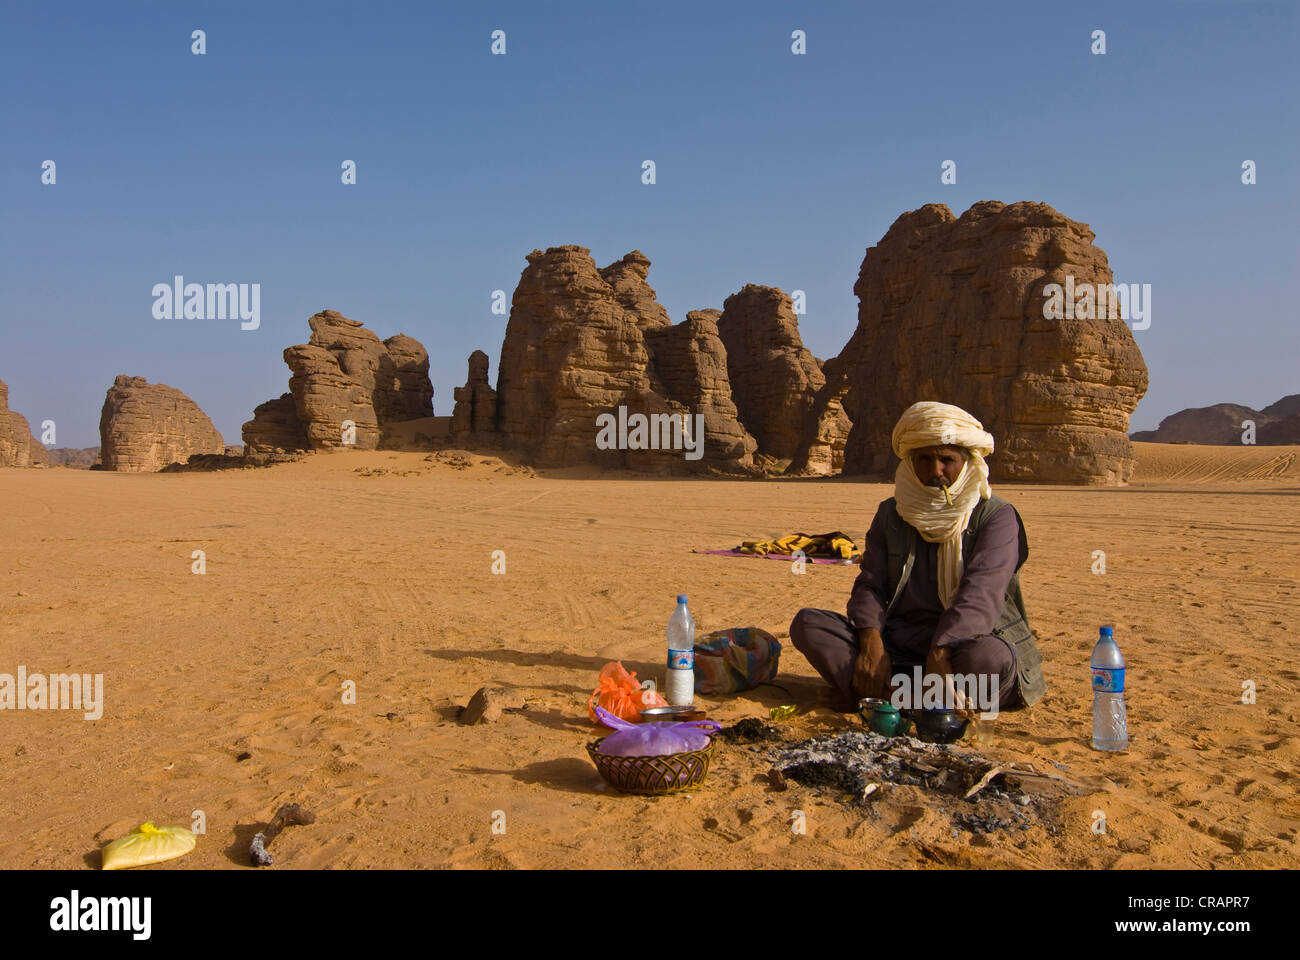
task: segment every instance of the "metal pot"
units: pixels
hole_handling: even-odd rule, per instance
[[[968,719],[955,710],[933,709],[908,711],[916,727],[917,737],[923,741],[945,744],[954,742],[963,736],[969,723]]]

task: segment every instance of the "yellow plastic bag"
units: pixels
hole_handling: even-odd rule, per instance
[[[158,828],[151,821],[142,824],[130,833],[106,845],[102,851],[102,870],[130,868],[164,861],[180,857],[192,851],[196,845],[196,837],[189,829],[177,826]]]

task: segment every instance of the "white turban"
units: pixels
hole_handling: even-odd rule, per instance
[[[944,609],[948,608],[955,597],[963,574],[962,535],[978,502],[991,496],[985,457],[994,451],[994,439],[973,416],[957,406],[930,401],[914,403],[903,413],[892,433],[892,448],[901,461],[896,472],[895,496],[897,511],[927,542],[938,543],[939,596]],[[941,488],[927,486],[916,475],[910,454],[915,449],[933,446],[957,446],[965,448],[969,454],[955,483]]]

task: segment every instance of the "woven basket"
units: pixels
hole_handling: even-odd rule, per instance
[[[622,792],[649,795],[667,795],[696,787],[703,783],[707,775],[714,746],[713,737],[704,749],[659,756],[622,756],[602,754],[597,751],[603,738],[587,744],[587,750],[602,777],[613,786]]]

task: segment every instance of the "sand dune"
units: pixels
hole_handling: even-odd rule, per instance
[[[1133,446],[1137,463],[1132,483],[1141,485],[1151,481],[1181,481],[1187,483],[1208,483],[1265,480],[1300,480],[1300,446],[1220,446],[1134,442]]]
[[[582,746],[595,735],[582,706],[602,663],[617,657],[646,677],[661,671],[663,628],[677,592],[688,592],[699,630],[754,623],[782,636],[799,606],[843,609],[856,568],[825,566],[798,577],[785,563],[695,555],[689,551],[797,529],[842,529],[860,537],[890,486],[846,481],[664,481],[573,472],[539,476],[478,454],[361,453],[322,455],[278,468],[209,474],[125,475],[71,471],[0,470],[0,670],[102,672],[106,689],[103,719],[50,711],[0,712],[1,803],[0,868],[98,866],[98,846],[145,819],[184,824],[203,809],[208,831],[188,858],[149,870],[242,866],[251,832],[289,798],[316,809],[316,824],[288,829],[273,846],[280,867],[779,866],[1294,867],[1300,854],[1300,707],[1292,634],[1300,597],[1300,488],[1295,448],[1215,448],[1138,444],[1138,475],[1128,489],[995,485],[1026,519],[1032,552],[1022,578],[1050,689],[1032,711],[1003,714],[991,756],[1060,770],[1097,790],[1065,801],[1054,835],[1044,823],[1023,832],[955,835],[917,787],[888,787],[868,812],[799,786],[778,794],[755,777],[767,769],[746,747],[721,747],[707,785],[691,796],[649,800],[604,790]],[[1087,659],[1098,625],[1111,623],[1129,661],[1131,750],[1115,757],[1091,750]],[[804,735],[852,724],[819,704],[821,681],[788,644],[779,680],[808,711],[789,726]],[[454,709],[487,682],[520,688],[528,708],[491,726],[459,727]],[[763,687],[735,698],[704,700],[723,723],[761,714],[787,696]],[[806,812],[807,835],[790,832],[791,810]],[[191,574],[192,551],[206,551],[206,575]],[[493,550],[506,551],[506,574],[490,573]],[[1091,574],[1094,550],[1106,551],[1107,574]],[[1258,703],[1240,703],[1244,680],[1255,682]],[[356,682],[357,704],[341,703],[343,681]],[[492,834],[493,811],[505,812],[506,833]],[[1097,809],[1106,812],[1107,833],[1090,830]]]

